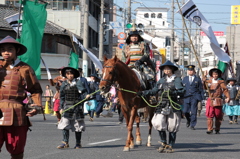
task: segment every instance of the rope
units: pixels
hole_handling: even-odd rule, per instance
[[[74,105],[63,111],[62,110],[62,114],[67,111],[73,108],[83,102],[89,98],[86,98],[82,100]],[[88,95],[90,95],[90,96],[94,94],[95,94],[101,90],[98,90],[94,92]]]
[[[163,91],[161,95],[161,98],[159,99],[161,99],[157,105],[153,105],[149,104],[147,100],[142,96],[140,96],[148,106],[152,107],[156,107],[159,106],[162,101],[162,95],[163,97],[164,93],[167,93],[168,98],[172,107],[177,110],[181,110],[181,106],[181,105],[177,103],[172,100],[169,94],[170,91],[169,90],[167,91]],[[118,89],[120,90],[131,93],[136,94],[137,94],[137,92],[128,90],[121,88]],[[180,107],[180,108],[176,108],[173,104],[174,104]]]

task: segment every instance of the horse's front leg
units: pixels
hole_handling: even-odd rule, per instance
[[[136,125],[136,145],[141,145],[142,143],[141,135],[140,130],[140,118],[137,114],[135,119]]]
[[[148,118],[149,127],[148,138],[147,143],[147,147],[150,147],[151,145],[151,140],[152,126],[152,122],[151,121],[154,115],[155,108],[149,108],[151,107],[148,108],[149,112],[148,110],[149,114],[149,120]]]
[[[134,107],[132,107],[130,116],[129,121],[127,126],[128,132],[128,134],[126,144],[123,151],[130,151],[130,147],[133,148],[134,148],[134,144],[133,140],[134,140],[132,133],[133,128],[133,124],[137,113],[137,109]]]

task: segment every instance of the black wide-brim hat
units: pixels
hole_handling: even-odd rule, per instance
[[[97,74],[91,74],[90,77],[94,77],[98,79],[99,78]]]
[[[19,56],[27,52],[27,48],[23,45],[10,36],[8,36],[6,37],[0,41],[0,48],[1,46],[1,45],[6,44],[12,44],[16,46],[18,48],[20,48],[19,52],[16,52],[16,55]]]
[[[232,81],[236,82],[237,80],[234,78],[229,78],[225,81],[229,82]]]
[[[160,65],[159,69],[162,70],[163,70],[165,66],[169,66],[173,68],[173,72],[176,72],[174,71],[178,70],[178,66],[171,62],[172,61],[167,60],[164,64]]]
[[[78,70],[74,68],[70,67],[64,67],[61,71],[62,76],[66,78],[66,70],[71,70],[73,72],[74,76],[74,78],[78,78],[80,75]]]
[[[220,78],[221,74],[222,76],[222,71],[220,69],[214,68],[210,70],[209,69],[209,74],[212,78],[212,75],[213,71],[217,71],[217,72]]]
[[[126,43],[129,44],[130,44],[131,40],[130,42],[130,37],[133,35],[138,35],[138,42],[144,41],[144,39],[142,38],[137,30],[133,31],[130,31],[126,40]]]

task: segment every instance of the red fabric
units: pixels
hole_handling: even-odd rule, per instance
[[[53,111],[59,111],[60,103],[60,99],[56,99],[54,102],[54,106]]]
[[[214,107],[210,106],[210,102],[211,102],[210,98],[207,99],[206,108],[206,117],[209,118],[214,118],[214,117],[218,119],[222,119],[222,106],[218,106]]]
[[[127,65],[130,63],[130,59],[129,57],[125,63]]]
[[[0,129],[0,151],[3,144],[5,141],[6,148],[10,154],[14,154],[15,155],[20,154],[24,152],[24,149],[26,142],[28,127],[29,126],[1,126]]]

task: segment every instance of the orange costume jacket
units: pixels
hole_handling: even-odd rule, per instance
[[[204,88],[207,89],[206,86],[207,85],[209,87],[210,91],[210,96],[209,96],[211,99],[211,106],[222,106],[223,104],[222,100],[222,96],[223,94],[228,98],[230,98],[229,92],[224,82],[224,80],[217,80],[217,83],[213,83],[211,78],[210,80],[206,80],[204,83]]]
[[[15,65],[9,65],[5,63],[5,61],[0,60],[0,108],[3,112],[3,116],[0,120],[0,126],[22,126],[29,125],[30,123],[28,117],[26,117],[27,110],[23,104],[23,101],[26,97],[26,91],[30,92],[31,93],[33,102],[39,106],[43,105],[42,104],[42,96],[41,98],[42,90],[39,81],[38,81],[34,72],[32,68],[27,64],[17,59],[16,61],[15,59]]]

